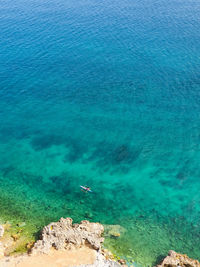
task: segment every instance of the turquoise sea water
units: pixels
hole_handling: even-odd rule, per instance
[[[200,2],[196,0],[192,1],[181,0],[134,0],[103,1],[91,0],[34,0],[4,1],[0,2],[0,184],[0,221],[20,222],[25,221],[33,235],[44,225],[61,217],[71,217],[77,222],[83,219],[109,224],[119,224],[126,229],[118,239],[107,239],[104,245],[117,254],[145,266],[154,264],[171,249],[200,260],[200,84]],[[93,194],[85,194],[78,189],[80,184],[92,186]]]

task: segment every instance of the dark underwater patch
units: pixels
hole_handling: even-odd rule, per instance
[[[31,141],[31,145],[35,151],[38,151],[47,149],[53,147],[51,146],[56,146],[63,145],[66,149],[66,153],[63,160],[65,162],[73,162],[78,160],[82,158],[84,153],[88,152],[88,148],[85,143],[81,140],[74,139],[68,136],[63,135],[59,134],[47,134],[43,135],[35,136]]]
[[[179,171],[176,176],[176,180],[177,179],[181,181],[183,181],[187,179],[187,176],[185,172],[181,171]]]
[[[114,150],[112,157],[113,157],[113,162],[117,163],[115,164],[122,163],[126,163],[128,164],[134,162],[139,156],[141,152],[141,149],[134,147],[136,148],[131,147],[127,145],[122,145],[118,147]]]
[[[38,136],[34,137],[31,142],[32,147],[33,147],[35,151],[47,149],[54,145],[61,145],[65,143],[66,142],[65,138],[61,135],[49,134],[45,134],[47,135]]]
[[[130,160],[130,155],[131,157],[129,147],[126,145],[122,145],[118,147],[114,150],[113,155],[113,161],[117,163],[128,161]]]
[[[88,152],[88,147],[84,142],[79,140],[75,140],[71,138],[70,137],[67,141],[66,145],[68,150],[69,150],[68,152],[65,156],[63,161],[65,162],[69,162],[71,163],[76,161],[82,158],[84,154]]]
[[[5,126],[0,128],[0,141],[3,142],[9,141],[9,140],[14,138],[19,140],[22,139],[28,138],[30,135],[30,131],[27,126],[23,125],[18,125],[16,126]]]
[[[10,166],[3,168],[0,169],[0,171],[1,171],[3,176],[5,177],[9,175],[11,173],[15,171],[16,169],[14,166],[10,165]]]
[[[132,164],[138,159],[142,151],[143,150],[139,147],[130,146],[129,144],[124,144],[117,146],[114,145],[110,143],[99,143],[96,147],[94,151],[89,159],[91,160],[95,160],[96,161],[96,165],[101,168],[109,168],[109,169],[114,167],[116,169],[120,168],[121,171],[126,173],[132,168]]]
[[[49,181],[51,181],[52,185],[52,189],[53,187],[54,191],[60,191],[65,194],[67,194],[71,192],[72,191],[71,187],[72,189],[71,181],[72,177],[69,177],[67,174],[63,173],[63,174],[55,176],[53,176],[49,177]]]

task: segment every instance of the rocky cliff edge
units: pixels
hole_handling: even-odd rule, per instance
[[[79,248],[84,245],[90,246],[92,248],[96,250],[100,250],[103,242],[105,238],[102,238],[102,234],[104,230],[104,228],[101,224],[97,223],[91,223],[88,221],[83,221],[79,224],[72,224],[72,218],[62,218],[57,222],[51,223],[43,228],[41,235],[41,240],[37,241],[32,249],[33,254],[38,252],[45,253],[49,253],[50,249],[53,247],[58,250],[63,249]]]
[[[175,252],[176,251],[170,250],[168,254],[168,256],[166,256],[160,264],[155,267],[200,267],[200,262],[196,260],[190,258],[186,255],[177,253]]]

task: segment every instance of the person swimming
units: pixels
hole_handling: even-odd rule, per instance
[[[81,191],[86,192],[92,192],[91,188],[87,186],[81,186],[80,184],[81,190]]]

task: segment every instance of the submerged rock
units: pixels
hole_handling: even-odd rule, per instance
[[[111,237],[116,238],[120,237],[120,233],[116,232],[111,232],[110,235]]]
[[[105,240],[101,236],[104,230],[104,228],[101,224],[97,223],[91,223],[88,221],[83,221],[79,224],[72,224],[72,218],[62,218],[57,222],[51,223],[43,228],[41,236],[41,240],[38,240],[35,244],[32,250],[32,253],[36,253],[39,252],[44,253],[48,253],[52,247],[59,249],[69,249],[73,247],[80,247],[86,244],[98,251],[101,247],[101,243]]]
[[[22,227],[26,226],[26,223],[24,222],[19,223],[17,225],[18,227]]]
[[[186,255],[181,254],[174,252],[176,251],[170,250],[167,257],[164,258],[162,262],[156,267],[200,267],[200,262],[196,260],[190,258]]]
[[[3,237],[4,233],[4,228],[1,224],[0,226],[0,238]]]
[[[125,233],[126,229],[123,227],[119,225],[104,225],[104,236],[107,237],[116,238],[120,237],[121,234]]]
[[[86,212],[85,215],[85,217],[91,219],[93,216],[94,215],[90,212]]]

